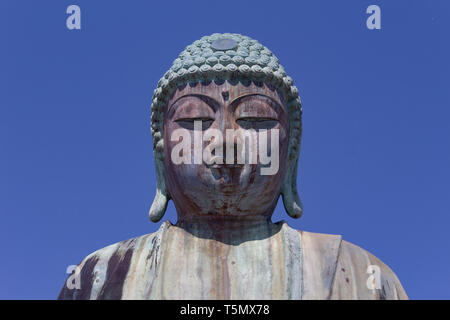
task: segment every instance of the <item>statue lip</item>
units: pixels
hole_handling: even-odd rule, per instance
[[[216,156],[212,156],[209,160],[210,163],[208,163],[204,161],[204,163],[208,168],[219,169],[225,168],[227,169],[236,168],[240,168],[245,164],[238,164],[236,160],[236,159],[233,161],[237,163],[216,163],[219,162],[223,162],[223,157]]]
[[[242,168],[243,166],[243,164],[211,164],[206,166],[209,168],[217,169],[226,168]]]

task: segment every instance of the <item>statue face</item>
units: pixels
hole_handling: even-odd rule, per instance
[[[289,142],[289,125],[286,107],[282,95],[265,84],[253,82],[249,84],[212,81],[208,83],[189,84],[177,89],[167,104],[164,117],[164,167],[166,187],[176,207],[181,222],[203,217],[232,217],[241,218],[270,217],[276,205],[286,171],[287,153]]]

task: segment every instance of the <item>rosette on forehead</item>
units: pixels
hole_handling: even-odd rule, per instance
[[[289,116],[289,145],[287,170],[282,192],[284,205],[289,215],[293,217],[300,217],[302,213],[302,207],[297,191],[296,180],[302,128],[301,121],[302,110],[297,88],[293,84],[293,80],[287,75],[275,55],[267,48],[255,40],[243,35],[226,33],[222,34],[216,33],[209,36],[205,36],[186,47],[174,61],[171,67],[159,81],[153,95],[151,110],[151,128],[155,161],[157,173],[157,192],[149,214],[152,221],[159,221],[164,214],[170,196],[167,191],[165,185],[163,167],[163,151],[164,147],[163,128],[164,111],[170,97],[178,87],[191,83],[216,80],[247,81],[255,81],[267,83],[280,91],[283,95]]]

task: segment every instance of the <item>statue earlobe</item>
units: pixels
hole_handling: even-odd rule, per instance
[[[149,217],[152,222],[157,222],[164,216],[170,197],[167,192],[166,189],[163,171],[163,165],[162,160],[155,156],[155,162],[157,183],[157,187],[156,194],[149,212]]]
[[[283,184],[282,188],[282,192],[283,202],[285,209],[290,217],[295,218],[301,218],[303,211],[303,206],[299,197],[297,189],[297,166],[298,158],[296,159],[292,159],[289,163]]]
[[[166,194],[162,193],[159,189],[156,194],[149,212],[149,217],[152,222],[157,222],[164,216],[167,206],[168,202],[168,198]]]

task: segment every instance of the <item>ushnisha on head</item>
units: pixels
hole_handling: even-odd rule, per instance
[[[185,48],[160,80],[154,92],[151,108],[151,128],[157,177],[157,191],[149,213],[150,219],[155,222],[159,221],[164,214],[169,200],[173,200],[180,219],[187,219],[197,216],[215,216],[219,215],[235,217],[270,216],[281,193],[285,209],[291,217],[298,218],[302,213],[302,205],[298,195],[296,180],[302,128],[301,120],[302,110],[297,88],[293,84],[293,80],[288,76],[273,53],[254,39],[238,34],[216,34],[205,36]],[[170,157],[175,142],[171,141],[170,135],[178,126],[174,109],[183,109],[194,118],[196,113],[208,113],[212,123],[211,127],[220,130],[237,127],[238,117],[237,110],[247,108],[260,109],[264,112],[275,113],[276,126],[280,131],[279,165],[281,169],[273,176],[261,176],[257,170],[259,165],[251,164],[235,168],[212,168],[204,164],[173,164]]]

